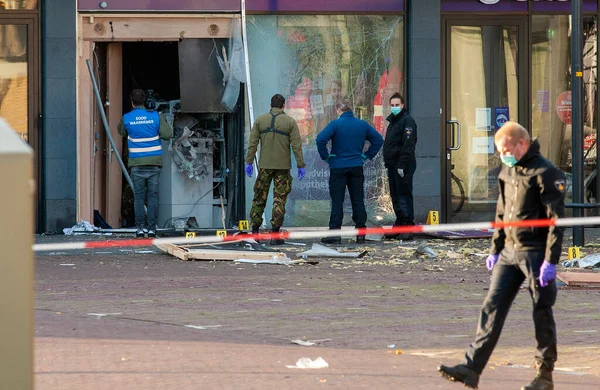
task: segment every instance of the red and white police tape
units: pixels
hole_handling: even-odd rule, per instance
[[[430,233],[448,231],[486,230],[499,228],[520,227],[546,227],[555,226],[566,227],[600,225],[600,217],[583,217],[579,218],[546,219],[503,222],[482,222],[432,225],[401,226],[389,228],[374,228],[339,230],[301,231],[293,231],[277,233],[262,233],[257,235],[241,234],[223,237],[219,236],[198,236],[194,238],[177,237],[173,238],[145,238],[118,240],[77,242],[66,243],[36,244],[32,247],[34,252],[51,251],[63,251],[83,249],[93,249],[123,247],[139,247],[164,244],[200,244],[233,241],[237,241],[243,238],[251,238],[257,240],[266,240],[279,237],[286,239],[310,239],[326,237],[380,234]]]

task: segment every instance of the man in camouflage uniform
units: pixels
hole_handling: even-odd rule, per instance
[[[249,140],[245,171],[248,177],[252,177],[253,171],[253,163],[259,142],[261,146],[258,175],[254,188],[254,197],[250,213],[250,220],[253,234],[258,234],[263,220],[262,216],[266,205],[269,190],[272,180],[274,184],[273,205],[271,224],[273,233],[279,233],[284,220],[287,197],[292,190],[291,161],[291,149],[294,153],[298,169],[298,179],[302,180],[305,175],[305,166],[302,150],[302,143],[298,127],[294,119],[284,113],[285,98],[279,94],[275,94],[271,99],[271,111],[257,118],[252,128]],[[280,237],[271,240],[271,245],[280,245],[284,243]]]

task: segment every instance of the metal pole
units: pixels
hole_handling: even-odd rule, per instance
[[[245,12],[246,3],[245,0],[241,0],[241,12],[242,34],[245,64],[246,76],[246,87],[248,102],[250,126],[253,126],[255,118],[254,115],[253,103],[250,72],[249,56],[247,40],[246,10]],[[257,178],[258,176],[258,163],[256,155],[254,160],[255,168],[255,172]]]
[[[96,100],[100,113],[104,127],[106,133],[115,155],[130,187],[134,192],[134,187],[133,183],[121,158],[119,154],[114,141],[112,137],[106,116],[100,95],[98,86],[95,78],[90,60],[88,59],[86,62],[90,75],[93,85],[94,92],[96,97]]]
[[[584,203],[583,190],[584,181],[583,162],[583,107],[584,103],[583,88],[583,20],[581,0],[572,0],[571,53],[571,61],[572,69],[571,73],[572,95],[572,175],[573,203]],[[584,246],[584,230],[582,226],[573,226],[573,244],[576,246]],[[573,217],[581,217],[584,212],[582,209],[574,208],[573,213]]]

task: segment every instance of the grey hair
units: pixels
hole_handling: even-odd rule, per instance
[[[345,99],[341,100],[336,103],[336,109],[340,109],[343,112],[351,111],[352,109],[352,104],[349,100]]]

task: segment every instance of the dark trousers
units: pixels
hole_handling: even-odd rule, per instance
[[[414,161],[409,163],[404,172],[404,177],[401,177],[398,173],[396,168],[389,167],[387,170],[390,194],[391,197],[396,218],[394,226],[414,225],[414,207],[412,191],[413,193],[413,178],[416,167],[416,161]]]
[[[142,229],[146,227],[151,230],[156,229],[158,212],[158,195],[159,179],[161,170],[161,166],[135,166],[131,168],[131,177],[134,187],[134,209],[136,225],[138,229]],[[145,225],[145,213],[144,206],[147,202],[147,225]]]
[[[356,228],[362,228],[366,227],[367,215],[364,202],[364,179],[363,166],[358,167],[340,168],[330,168],[329,188],[331,200],[331,212],[329,224],[329,229],[341,229],[344,214],[343,209],[346,189],[347,187],[350,197],[353,211],[352,216]]]
[[[506,317],[523,281],[526,280],[533,304],[533,318],[537,343],[537,350],[536,359],[538,367],[543,367],[548,370],[553,370],[557,355],[557,339],[556,328],[552,308],[555,302],[557,293],[556,285],[554,281],[545,287],[541,287],[538,280],[544,257],[544,252],[515,252],[511,250],[504,249],[500,255],[499,260],[493,269],[491,283],[488,294],[481,309],[475,341],[471,344],[466,353],[466,365],[477,373],[481,373],[487,363],[500,336]]]

